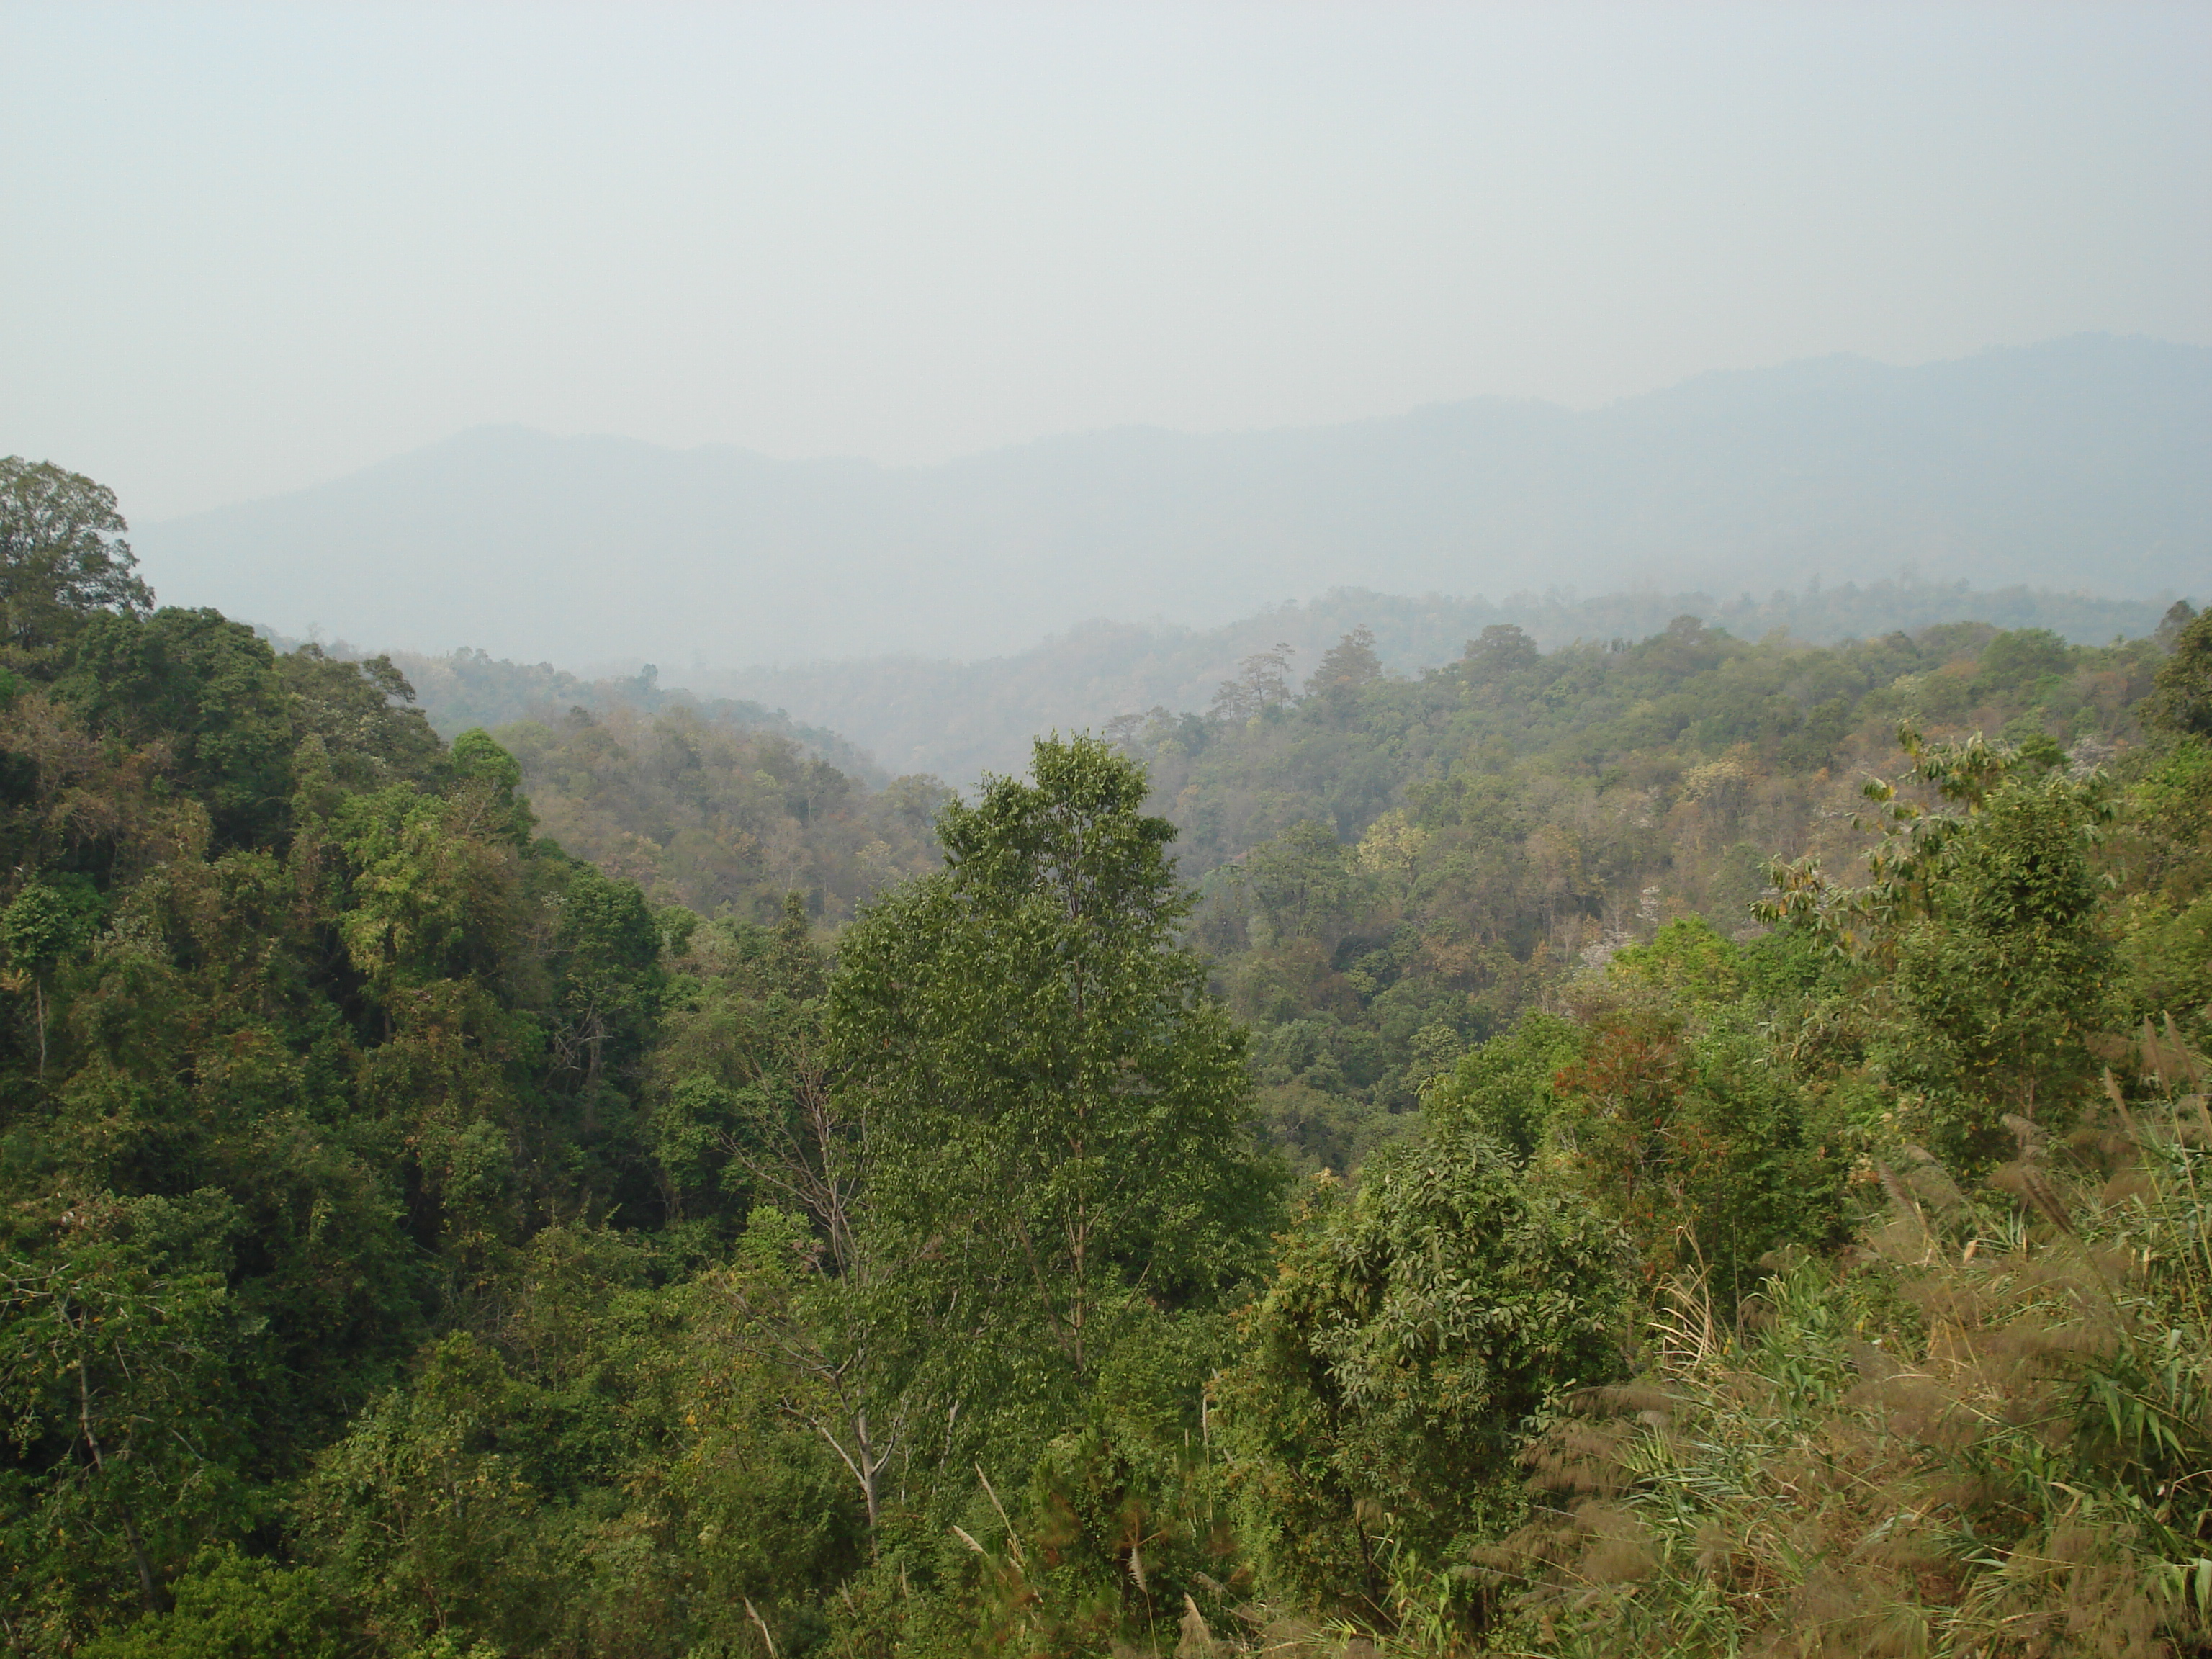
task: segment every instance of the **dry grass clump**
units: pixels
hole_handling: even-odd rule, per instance
[[[1477,1561],[1510,1610],[1490,1650],[1569,1655],[1895,1656],[2125,1659],[2212,1653],[2212,1121],[2201,1094],[2174,1090],[2156,1109],[2127,1109],[2115,1090],[2110,1121],[2052,1147],[2026,1121],[2013,1124],[2020,1156],[1972,1197],[1923,1152],[1876,1170],[1886,1211],[1842,1262],[1781,1262],[1740,1327],[1716,1316],[1699,1282],[1682,1280],[1661,1301],[1651,1345],[1657,1368],[1639,1386],[1594,1395],[1540,1442],[1530,1462],[1541,1496],[1535,1521]],[[2173,1083],[2196,1084],[2196,1062],[2175,1060]]]

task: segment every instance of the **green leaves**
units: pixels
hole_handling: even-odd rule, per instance
[[[373,795],[347,797],[331,824],[352,867],[352,904],[338,922],[339,931],[356,969],[387,1000],[401,988],[489,965],[509,935],[518,896],[514,853],[496,829],[471,823],[443,799],[418,795],[410,786],[397,783]]]
[[[1218,1385],[1249,1535],[1282,1589],[1304,1601],[1382,1617],[1398,1552],[1442,1566],[1455,1537],[1510,1517],[1518,1502],[1513,1459],[1526,1424],[1571,1389],[1610,1380],[1620,1370],[1628,1306],[1626,1243],[1615,1230],[1571,1195],[1531,1183],[1486,1136],[1458,1127],[1437,1129],[1370,1160],[1353,1195],[1321,1184],[1290,1236],[1277,1274],[1246,1320],[1244,1353]]]
[[[2212,738],[2212,611],[2185,619],[2172,637],[2170,656],[2156,672],[2154,691],[2146,711],[2153,723],[2169,732]]]
[[[1204,1303],[1249,1269],[1268,1224],[1274,1180],[1252,1146],[1242,1037],[1204,994],[1201,967],[1172,937],[1187,902],[1165,863],[1170,827],[1143,814],[1144,773],[1096,741],[1038,742],[1032,784],[996,778],[976,806],[949,808],[939,826],[951,866],[869,909],[845,936],[830,993],[830,1037],[866,1127],[870,1214],[918,1382],[948,1407],[964,1400],[957,1433],[974,1447],[996,1431],[1033,1447],[1074,1412],[1099,1363],[1143,1304]]]
[[[1959,744],[1929,744],[1908,726],[1899,738],[1912,763],[1901,786],[1875,780],[1863,792],[1878,805],[1881,842],[1867,858],[1871,881],[1857,890],[1831,884],[1811,859],[1771,866],[1777,896],[1757,908],[1762,920],[1798,927],[1850,962],[1870,1024],[1868,1054],[1887,1082],[1911,1095],[1917,1109],[1911,1131],[1943,1156],[1972,1166],[1995,1156],[2005,1142],[1998,1121],[2008,1111],[2056,1127],[2071,1121],[2096,1071],[2084,1041],[2109,1014],[2112,948],[2097,912],[2104,888],[2091,860],[2119,809],[2110,780],[2096,771],[2078,778],[2052,767],[2033,744],[2003,750],[1975,737]]]
[[[246,1426],[238,1370],[242,1327],[229,1303],[223,1270],[238,1216],[224,1194],[205,1190],[182,1199],[88,1200],[49,1216],[44,1237],[30,1252],[0,1262],[0,1397],[8,1402],[0,1431],[12,1444],[19,1479],[0,1521],[9,1548],[38,1570],[0,1585],[15,1624],[59,1593],[94,1588],[153,1609],[166,1601],[165,1576],[216,1531],[246,1518],[235,1465]]]
[[[1251,896],[1275,938],[1306,937],[1339,923],[1361,891],[1351,854],[1327,825],[1309,818],[1295,823],[1274,839],[1257,848],[1229,873],[1231,883]],[[1421,832],[1406,828],[1402,814],[1398,814],[1395,839],[1377,838],[1374,867],[1378,872],[1395,868],[1408,873],[1418,848],[1407,850],[1409,840]]]
[[[457,781],[479,793],[494,819],[519,847],[528,846],[536,819],[527,801],[517,796],[523,780],[522,768],[517,760],[480,728],[472,728],[458,735],[451,746],[450,763]]]
[[[268,1560],[245,1556],[233,1547],[205,1551],[173,1587],[173,1607],[118,1632],[96,1638],[79,1650],[85,1659],[337,1659],[343,1651],[337,1613],[320,1577],[311,1568],[283,1568]]]
[[[1158,945],[1164,927],[1187,910],[1189,900],[1174,883],[1164,854],[1176,832],[1167,820],[1142,814],[1148,787],[1143,769],[1095,739],[1080,737],[1065,742],[1041,738],[1033,747],[1033,784],[1006,777],[988,778],[981,799],[973,808],[954,800],[940,814],[937,826],[955,892],[970,906],[1002,911],[1043,899],[1068,923],[1098,927],[1114,923],[1139,930],[1141,945]]]
[[[550,963],[556,977],[568,1062],[585,1070],[585,1088],[597,1087],[610,1052],[623,1061],[637,1056],[665,980],[659,967],[661,924],[635,884],[611,880],[589,865],[576,864],[568,871],[555,925]]]
[[[0,915],[0,951],[4,951],[9,965],[22,972],[44,973],[64,957],[88,943],[98,933],[105,907],[96,889],[83,877],[62,876],[27,884]]]
[[[37,650],[69,636],[93,613],[109,609],[129,616],[151,609],[153,592],[135,573],[137,562],[121,533],[127,528],[111,489],[50,463],[33,464],[12,455],[0,459],[0,641],[21,650]]]
[[[165,608],[145,618],[131,612],[94,616],[74,641],[55,695],[79,709],[90,725],[135,745],[160,743],[182,780],[204,801],[219,832],[235,845],[268,838],[281,826],[292,790],[291,754],[295,736],[288,696],[272,651],[247,625],[229,621],[216,611]]]

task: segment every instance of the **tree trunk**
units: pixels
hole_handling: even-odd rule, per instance
[[[117,1504],[125,1536],[132,1553],[144,1609],[149,1612],[167,1611],[168,1601],[152,1567],[134,1515],[127,1501],[118,1498]],[[98,1473],[104,1474],[106,1467],[102,1449],[90,1422],[88,1384],[84,1363],[81,1356],[78,1364],[80,1388],[80,1422],[82,1432]]]

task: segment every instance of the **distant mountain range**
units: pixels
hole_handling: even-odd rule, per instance
[[[2200,586],[2212,563],[2212,349],[2093,335],[1909,369],[1844,356],[1705,377],[1585,413],[1535,402],[1481,399],[1344,426],[1212,436],[1133,428],[1055,439],[932,467],[895,469],[856,460],[783,462],[722,447],[678,452],[629,440],[483,428],[319,487],[141,527],[135,543],[167,601],[210,605],[295,635],[317,627],[369,647],[442,651],[463,645],[580,665],[656,661],[671,681],[746,665],[900,653],[959,659],[1002,655],[1092,617],[1206,627],[1340,586],[1468,597],[1556,590],[1701,589],[1724,595],[1913,574],[1931,582],[2025,583],[2130,599]]]

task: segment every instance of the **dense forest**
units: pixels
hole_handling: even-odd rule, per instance
[[[2154,635],[2094,647],[1968,621],[1823,647],[1739,640],[1686,616],[1650,637],[1545,649],[1511,623],[1486,626],[1449,667],[1395,678],[1356,626],[1306,674],[1260,650],[1201,713],[1161,708],[1034,745],[1027,769],[969,791],[851,775],[793,737],[693,706],[527,704],[442,740],[397,665],[271,643],[213,611],[155,607],[109,492],[58,467],[0,461],[0,1639],[22,1656],[402,1656],[1474,1654],[2142,1655],[2212,1650],[2212,1130],[2203,1072],[2212,989],[2212,617],[2177,604]]]
[[[474,726],[489,729],[520,721],[550,722],[579,708],[594,716],[623,709],[652,715],[682,709],[708,722],[735,730],[769,732],[872,784],[883,781],[870,756],[834,732],[793,720],[785,711],[739,697],[702,698],[683,688],[662,685],[657,666],[646,663],[635,672],[587,679],[544,663],[526,664],[495,659],[484,651],[463,649],[441,656],[397,649],[386,654],[408,679],[432,725],[448,738]],[[331,647],[331,654],[361,658],[368,654],[340,643]],[[281,649],[295,649],[300,641],[280,641],[262,630]]]
[[[523,768],[520,787],[546,836],[607,873],[637,883],[656,903],[679,903],[708,915],[730,908],[755,921],[773,921],[795,891],[812,920],[833,926],[849,918],[857,902],[936,861],[930,823],[949,792],[933,775],[886,779],[866,755],[835,734],[741,699],[706,699],[658,684],[657,670],[588,680],[544,664],[520,664],[466,650],[437,657],[399,651],[373,659],[340,641],[325,653],[389,676],[436,731],[449,738],[485,729]],[[301,645],[264,634],[280,651]]]
[[[1518,627],[1544,650],[1590,640],[1646,637],[1686,613],[1746,641],[1783,632],[1802,643],[1832,644],[1972,617],[2008,630],[2045,629],[2076,641],[2148,634],[2172,599],[2120,600],[2014,585],[1993,588],[1919,580],[1908,568],[1902,575],[1766,590],[1763,596],[1650,590],[1591,594],[1556,588],[1486,599],[1337,588],[1306,602],[1274,605],[1214,629],[1094,619],[1022,650],[968,662],[903,655],[690,672],[693,685],[725,693],[758,725],[774,720],[764,705],[789,705],[860,745],[890,771],[933,773],[963,782],[986,770],[1019,770],[1037,731],[1095,728],[1127,711],[1161,704],[1178,710],[1206,708],[1217,685],[1249,656],[1280,648],[1299,661],[1316,662],[1346,633],[1364,628],[1385,669],[1408,677],[1456,659],[1463,641],[1498,625]],[[489,725],[477,698],[459,697],[448,718],[445,659],[399,657],[434,720]],[[789,732],[849,769],[851,754],[823,747],[820,729],[793,726]]]

